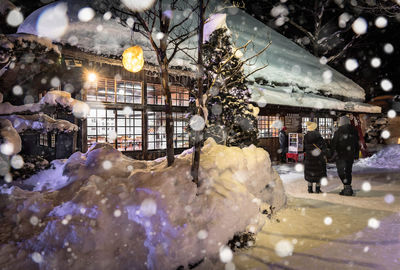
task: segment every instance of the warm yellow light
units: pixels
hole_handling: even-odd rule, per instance
[[[123,52],[122,58],[122,62],[125,69],[131,72],[138,72],[143,68],[144,64],[143,51],[141,47],[139,46],[134,46],[127,49]]]
[[[88,78],[89,82],[95,82],[97,79],[97,75],[94,73],[92,72],[88,74]]]

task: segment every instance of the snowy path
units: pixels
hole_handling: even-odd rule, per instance
[[[357,192],[356,197],[344,197],[338,195],[341,185],[340,180],[334,176],[334,172],[330,172],[329,183],[323,189],[327,194],[306,194],[306,184],[300,173],[281,174],[289,199],[287,208],[279,212],[274,219],[266,223],[262,231],[258,234],[255,246],[247,250],[235,254],[234,262],[237,269],[360,269],[400,269],[400,173],[385,171],[367,173],[355,170],[353,185]],[[280,240],[287,240],[294,248],[292,256],[281,258],[276,255],[275,246]],[[361,186],[365,180],[371,184],[371,190],[367,192],[361,190]],[[370,221],[373,225],[374,218],[380,222],[379,227],[375,229],[367,226]],[[388,202],[388,194],[394,195],[395,200],[391,204],[385,202],[385,195]],[[333,220],[329,226],[324,223],[325,217],[329,217]]]

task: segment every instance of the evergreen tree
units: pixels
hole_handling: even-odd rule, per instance
[[[257,136],[258,134],[256,113],[255,111],[259,109],[252,106],[249,101],[251,92],[246,85],[245,75],[243,69],[244,61],[240,60],[241,52],[234,47],[227,28],[219,28],[211,34],[209,40],[205,43],[203,48],[205,80],[206,88],[209,92],[209,98],[207,102],[208,116],[208,122],[205,131],[205,137],[213,137],[218,143],[230,146],[237,146],[242,147],[257,143]]]

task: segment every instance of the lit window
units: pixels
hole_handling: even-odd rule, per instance
[[[258,116],[258,125],[259,133],[258,137],[261,138],[279,137],[279,129],[275,128],[272,127],[274,122],[279,120],[283,123],[284,121],[284,117],[274,116]]]
[[[44,146],[48,146],[48,134],[44,134],[40,133],[39,136],[39,145]]]
[[[109,79],[101,78],[96,81],[88,84],[87,95],[87,101],[98,101],[114,103],[131,103],[140,104],[142,103],[141,99],[142,93],[141,88],[141,83],[137,82],[122,80],[115,81],[114,79]]]
[[[331,118],[318,118],[318,125],[319,131],[321,135],[324,139],[328,139],[332,138],[333,132],[333,119]]]
[[[148,84],[147,87],[147,103],[150,105],[163,105],[165,104],[164,100],[165,100],[164,96],[162,94],[162,89],[161,85],[155,84]]]
[[[166,122],[165,113],[163,112],[148,112],[148,148],[149,150],[160,149],[166,149],[166,130],[165,132]]]
[[[134,113],[126,116],[122,110],[117,110],[117,149],[121,151],[129,151],[142,150],[142,115],[141,111],[134,111]]]
[[[307,133],[307,127],[306,122],[311,121],[311,118],[307,117],[302,117],[302,132],[303,134]]]
[[[129,151],[142,150],[142,111],[133,111],[133,114],[125,115],[122,109],[91,109],[87,121],[87,142],[89,146],[96,142],[108,142],[121,151]]]
[[[173,107],[174,106],[189,106],[189,90],[184,88],[185,87],[171,85],[173,86],[170,86],[172,102]]]
[[[174,147],[177,148],[188,148],[189,146],[189,135],[187,131],[188,121],[188,119],[186,118],[184,113],[177,112],[176,114],[174,111],[173,115],[174,125]]]
[[[56,144],[56,135],[57,134],[53,133],[51,135],[51,147],[54,148],[55,148]]]

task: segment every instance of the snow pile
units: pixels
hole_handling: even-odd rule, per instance
[[[78,126],[66,120],[54,119],[46,114],[40,113],[41,114],[27,115],[18,115],[0,116],[0,118],[7,119],[11,122],[15,130],[19,133],[21,133],[27,130],[33,130],[43,132],[50,132],[54,130],[67,133],[74,132],[78,131]]]
[[[35,190],[42,190],[50,177],[58,182],[50,190],[62,187],[64,182],[70,184],[55,191],[45,192],[25,191],[16,187],[2,190],[5,202],[1,210],[5,217],[5,228],[12,228],[12,236],[17,244],[9,243],[0,250],[0,258],[7,256],[7,260],[0,260],[0,268],[31,268],[37,266],[41,269],[57,268],[84,269],[90,261],[90,269],[122,269],[134,265],[136,269],[173,269],[197,262],[204,258],[218,259],[220,250],[227,251],[226,243],[238,232],[247,230],[256,233],[264,223],[263,208],[271,207],[278,210],[287,202],[279,175],[271,167],[268,153],[262,149],[251,146],[243,149],[222,146],[209,139],[202,150],[199,189],[190,179],[191,152],[187,152],[177,157],[172,167],[166,167],[166,161],[139,161],[130,159],[106,144],[96,144],[85,154],[75,153],[63,164],[58,164],[51,174],[30,180],[30,184],[36,185]],[[61,167],[64,167],[64,180],[61,180]]]
[[[370,157],[359,160],[355,165],[356,167],[365,168],[371,168],[394,169],[400,169],[400,145],[389,145],[381,150],[377,153]]]
[[[21,150],[21,139],[18,133],[14,128],[9,120],[5,119],[0,119],[0,143],[1,143],[0,147],[1,153],[8,155],[14,155],[20,152]]]
[[[84,102],[72,98],[70,93],[65,91],[54,90],[47,92],[45,96],[40,100],[39,104],[45,104],[53,106],[61,105],[64,108],[66,108],[73,113],[74,116],[80,118],[86,118],[90,111],[90,107]]]
[[[34,103],[17,106],[12,105],[8,102],[0,103],[0,114],[10,114],[17,113],[28,112],[32,113],[41,111],[44,108],[48,106],[60,106],[67,109],[73,113],[75,117],[82,118],[86,118],[90,111],[90,107],[86,103],[72,98],[70,92],[56,90],[52,90],[48,92],[38,103]]]
[[[32,176],[28,179],[23,182],[24,185],[33,187],[32,191],[54,191],[60,189],[64,187],[70,183],[68,177],[62,175],[64,167],[66,160],[55,160],[51,162],[50,169],[44,170]]]

